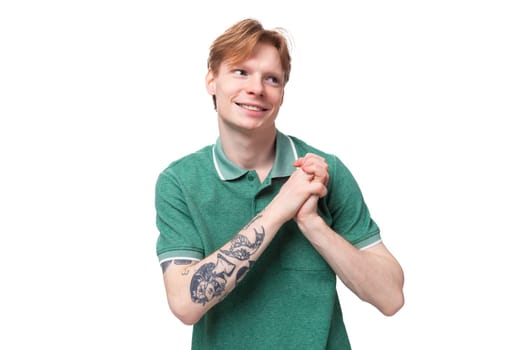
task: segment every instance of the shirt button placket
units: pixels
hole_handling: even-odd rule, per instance
[[[253,217],[256,213],[257,215],[256,206],[257,198],[257,193],[253,191],[253,187],[254,188],[256,184],[254,180],[255,180],[255,177],[252,170],[247,174],[246,178],[248,181],[249,185],[252,189],[252,191],[250,191],[252,194],[252,208],[251,208]]]

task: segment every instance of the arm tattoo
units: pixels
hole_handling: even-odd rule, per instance
[[[225,290],[227,278],[231,276],[236,266],[230,262],[223,256],[219,253],[217,256],[217,261],[214,263],[212,262],[202,265],[193,276],[190,285],[190,289],[191,297],[193,301],[204,305],[212,299],[212,298],[220,296]]]
[[[236,275],[236,285],[243,279],[247,272],[251,269],[255,262],[256,261],[251,260],[247,263],[250,265],[246,266],[242,266],[241,269],[240,267]]]
[[[231,244],[228,250],[221,250],[221,252],[230,257],[232,257],[242,261],[247,260],[253,255],[261,245],[264,239],[265,235],[265,230],[262,225],[258,231],[255,227],[253,230],[255,234],[254,240],[252,243],[247,236],[239,233],[231,240]],[[250,221],[242,230],[247,230],[250,226],[253,223],[262,216],[258,215]]]
[[[235,276],[235,283],[238,284],[252,267],[255,261],[249,259],[259,248],[263,243],[265,236],[265,230],[263,226],[258,229],[253,227],[253,234],[238,234],[230,241],[230,245],[228,249],[221,249],[217,256],[216,262],[209,262],[204,264],[195,272],[190,283],[190,293],[193,302],[204,305],[209,302],[214,298],[225,298],[227,294],[225,292],[228,279],[232,276],[237,265],[229,261],[225,256],[233,258],[242,261],[247,261],[247,265],[239,268]],[[244,232],[248,230],[256,220],[263,216],[257,215],[243,228]]]
[[[161,263],[162,271],[164,274],[170,264],[181,265],[190,265],[194,263],[195,263],[195,261],[188,259],[179,259],[175,258],[175,259],[168,260]]]
[[[260,232],[254,228],[255,236],[255,241],[252,243],[245,235],[239,234],[232,239],[230,247],[228,250],[222,250],[220,251],[228,256],[233,257],[239,260],[248,260],[255,251],[259,248],[262,243],[264,239],[265,234],[264,227],[262,227]]]
[[[257,215],[248,222],[243,228],[243,230],[247,230],[250,225],[257,220],[263,216],[259,214],[260,215]]]

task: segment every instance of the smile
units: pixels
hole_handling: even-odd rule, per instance
[[[244,104],[237,103],[237,105],[243,108],[253,111],[265,111],[268,109],[260,107],[259,106]]]

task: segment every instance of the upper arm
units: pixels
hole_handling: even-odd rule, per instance
[[[189,265],[191,265],[190,266],[196,263],[197,261],[193,259],[183,258],[174,258],[161,262],[161,265],[163,273],[165,274],[168,269],[168,268],[175,269],[181,269],[181,267],[186,270]]]
[[[367,248],[363,249],[363,251],[381,258],[388,263],[387,263],[393,270],[398,272],[399,281],[402,286],[404,283],[404,274],[401,266],[398,261],[382,242],[378,243]]]
[[[177,265],[185,265],[183,260],[198,260],[202,259],[204,250],[201,235],[195,222],[195,215],[187,204],[187,198],[185,198],[184,193],[177,180],[163,173],[158,177],[155,196],[156,222],[157,228],[159,233],[156,244],[156,252],[164,272],[169,266],[174,265],[173,261],[178,261]]]
[[[387,248],[384,244],[384,243],[380,241],[376,244],[374,244],[368,247],[362,249],[360,250],[365,251],[368,253],[373,254],[378,256],[382,256],[386,258],[390,258],[395,259],[394,257]]]
[[[344,237],[360,250],[370,246],[371,247],[381,240],[380,230],[377,224],[372,218],[369,210],[359,186],[353,175],[345,164],[338,158],[334,156],[331,160],[331,170],[329,186],[329,193],[326,197],[326,215],[328,220],[325,219],[332,229]]]
[[[190,269],[199,261],[193,259],[181,258],[174,258],[162,262],[161,264],[166,291],[168,295],[178,294],[180,293],[176,293],[176,289],[179,289],[188,283],[187,280],[190,273]]]
[[[198,263],[198,261],[185,258],[176,258],[164,261],[161,264],[163,272],[163,278],[167,299],[170,309],[174,315],[186,324],[192,324],[191,318],[188,307],[191,303],[191,296],[190,287],[192,271],[193,266]]]

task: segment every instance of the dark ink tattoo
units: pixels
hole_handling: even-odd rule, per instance
[[[168,260],[170,261],[163,261],[161,264],[163,274],[167,269],[170,263],[171,265],[172,261],[173,260]]]
[[[245,235],[239,234],[232,239],[230,248],[227,250],[221,250],[221,252],[231,257],[235,258],[239,260],[248,260],[255,251],[259,248],[263,241],[265,236],[265,232],[264,227],[260,227],[260,232],[254,228],[255,236],[255,241],[252,243]]]
[[[257,251],[264,241],[265,235],[265,230],[262,225],[259,229],[253,227],[253,233],[237,234],[230,242],[230,247],[227,249],[221,249],[217,256],[216,262],[209,262],[204,264],[195,272],[190,283],[190,294],[193,302],[204,305],[215,298],[222,300],[226,297],[226,285],[228,280],[232,275],[237,266],[228,260],[225,256],[231,257],[241,261],[248,260],[247,265],[240,267],[236,274],[235,279],[236,284],[240,282],[256,261],[248,259]],[[247,225],[243,227],[243,231],[248,231],[255,221],[263,216],[258,214]],[[184,276],[189,273],[188,269],[183,272]]]
[[[224,256],[219,253],[217,256],[217,261],[203,264],[193,276],[190,285],[190,292],[192,300],[197,303],[204,305],[208,302],[224,293],[227,280],[227,277],[231,276],[235,268],[235,265],[228,261]]]
[[[260,215],[257,215],[248,222],[243,228],[243,230],[247,230],[251,224],[263,216],[259,214]]]
[[[256,261],[251,260],[247,263],[250,265],[246,266],[240,267],[236,275],[236,284],[238,284],[245,276],[247,272],[251,269],[255,262]]]
[[[176,265],[189,265],[193,263],[195,261],[188,259],[174,259],[173,262]]]
[[[170,264],[181,265],[191,265],[195,263],[195,261],[188,259],[170,259],[172,260],[168,260],[161,263],[162,271],[164,274]]]

